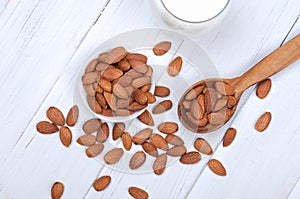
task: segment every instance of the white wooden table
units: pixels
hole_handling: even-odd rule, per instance
[[[212,173],[204,163],[211,157],[204,158],[202,163],[190,166],[182,165],[178,163],[168,167],[162,177],[151,174],[134,175],[109,169],[93,159],[88,159],[84,154],[84,149],[75,142],[76,135],[69,149],[62,146],[56,135],[46,137],[36,133],[35,126],[39,120],[45,119],[45,112],[49,106],[56,105],[66,112],[73,103],[74,77],[78,69],[78,64],[99,44],[116,34],[137,28],[156,27],[156,23],[152,18],[148,0],[94,0],[84,1],[66,0],[62,1],[32,0],[1,0],[0,5],[0,92],[1,96],[0,111],[0,198],[50,198],[50,190],[54,181],[62,181],[65,185],[64,198],[130,198],[127,192],[128,187],[137,186],[146,190],[152,198],[300,198],[300,93],[300,61],[294,64],[286,70],[272,78],[273,86],[270,95],[264,100],[257,99],[253,88],[246,93],[231,125],[239,131],[231,147],[223,148],[220,144],[221,140],[215,140],[213,158],[221,159],[228,171],[227,177],[220,177]],[[231,77],[241,74],[270,52],[300,32],[300,0],[255,0],[249,1],[233,0],[230,12],[219,26],[203,36],[194,38],[210,55],[222,76]],[[259,133],[254,130],[254,122],[264,111],[271,111],[273,115],[272,123],[265,132]],[[91,186],[96,177],[107,174],[112,176],[112,183],[105,191],[97,193]],[[211,135],[204,135],[208,140]]]

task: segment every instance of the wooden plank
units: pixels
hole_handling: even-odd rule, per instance
[[[0,52],[0,64],[1,84],[0,91],[2,98],[0,104],[1,112],[0,114],[2,131],[9,133],[5,140],[1,140],[1,147],[0,162],[4,162],[7,155],[12,149],[32,119],[33,115],[37,112],[41,103],[55,84],[59,76],[65,73],[66,67],[84,37],[100,14],[107,1],[94,0],[88,3],[76,1],[43,1],[35,0],[27,2],[27,1],[8,1],[8,4],[1,4],[6,8],[1,12],[0,25],[0,43],[1,47]]]

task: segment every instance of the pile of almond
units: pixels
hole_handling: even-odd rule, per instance
[[[85,73],[82,77],[82,83],[87,95],[87,102],[89,106],[94,112],[108,117],[119,116],[127,116],[132,114],[136,111],[138,111],[147,107],[148,103],[153,103],[147,98],[153,94],[148,93],[151,87],[151,81],[153,70],[151,66],[147,65],[148,58],[144,55],[137,53],[128,53],[124,47],[116,47],[107,53],[105,52],[100,54],[98,58],[92,60],[85,69]]]

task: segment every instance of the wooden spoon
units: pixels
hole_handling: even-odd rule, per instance
[[[287,67],[300,58],[300,34],[279,48],[274,51],[245,73],[239,77],[228,79],[208,79],[200,81],[188,88],[181,98],[178,105],[178,114],[181,121],[185,127],[194,132],[199,133],[208,133],[220,128],[231,118],[235,111],[238,102],[243,92],[251,86],[279,72]],[[221,89],[227,92],[217,92]],[[215,105],[219,99],[218,105]],[[219,106],[220,110],[215,106]],[[225,103],[226,105],[222,108]]]

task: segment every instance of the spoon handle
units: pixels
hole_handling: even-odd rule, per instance
[[[299,34],[285,44],[274,51],[245,73],[237,79],[239,79],[236,84],[236,90],[242,93],[245,90],[251,86],[279,72],[287,67],[300,58],[300,34]]]

